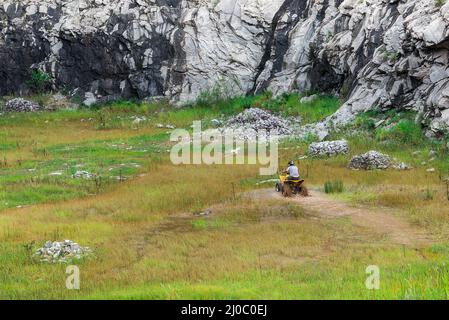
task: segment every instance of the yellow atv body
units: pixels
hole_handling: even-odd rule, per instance
[[[281,192],[285,197],[290,197],[294,195],[308,196],[308,191],[306,187],[304,185],[304,181],[306,180],[290,180],[288,179],[288,175],[284,174],[281,174],[275,188],[277,192]]]

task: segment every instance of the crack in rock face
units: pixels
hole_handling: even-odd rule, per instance
[[[31,69],[39,69],[51,75],[53,90],[65,89],[87,101],[108,101],[119,97],[130,98],[165,97],[179,104],[191,102],[203,92],[217,87],[227,95],[256,93],[268,90],[274,93],[316,91],[339,95],[346,101],[339,111],[311,130],[316,130],[320,137],[325,137],[327,131],[351,121],[359,113],[376,107],[383,111],[391,109],[415,110],[429,129],[428,136],[436,135],[449,126],[449,2],[439,7],[434,0],[233,0],[98,0],[94,1],[32,0],[5,0],[0,7],[0,57],[4,62],[0,67],[0,94],[26,94],[29,90],[26,84]]]

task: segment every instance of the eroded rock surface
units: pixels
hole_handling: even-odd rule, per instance
[[[421,112],[423,121],[429,124],[430,136],[449,126],[449,2],[443,5],[434,0],[271,0],[97,0],[93,1],[39,0],[5,0],[0,5],[0,57],[3,62],[0,67],[0,94],[27,92],[26,83],[30,68],[38,68],[52,75],[54,88],[68,89],[86,101],[101,101],[105,97],[167,97],[176,102],[184,103],[195,99],[201,92],[219,85],[226,94],[243,94],[270,90],[276,94],[288,91],[316,91],[340,94],[346,102],[340,110],[321,125],[318,132],[321,137],[333,126],[347,123],[358,113],[374,107],[385,110],[390,108],[411,109]]]

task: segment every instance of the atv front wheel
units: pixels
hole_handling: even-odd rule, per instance
[[[275,187],[275,191],[278,192],[282,192],[282,187],[280,183],[278,182],[277,182]]]

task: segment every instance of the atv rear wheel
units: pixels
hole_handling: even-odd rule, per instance
[[[309,195],[309,193],[307,187],[303,186],[302,187],[301,185],[299,194],[304,197],[308,197]]]
[[[291,197],[292,195],[292,190],[290,185],[288,184],[284,184],[283,191],[283,193],[282,191],[284,197]]]

